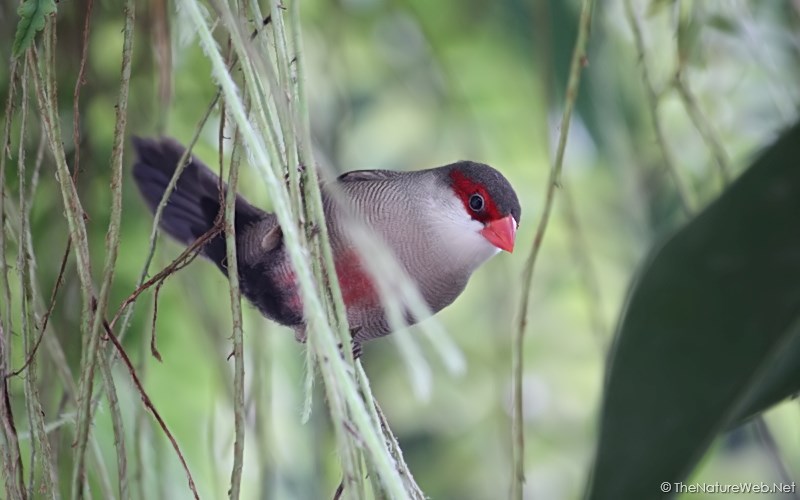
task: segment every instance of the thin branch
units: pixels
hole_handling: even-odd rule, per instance
[[[718,167],[721,180],[723,185],[729,184],[732,177],[732,169],[730,165],[730,159],[719,137],[711,123],[705,116],[701,110],[696,98],[690,88],[683,74],[679,70],[676,74],[674,81],[674,85],[683,103],[688,115],[708,147],[712,154]]]
[[[38,185],[39,173],[43,162],[45,141],[45,137],[44,130],[42,130],[34,169],[34,173],[32,176],[31,185],[27,199],[34,200]],[[16,376],[23,372],[31,363],[38,350],[44,335],[44,328],[40,328],[36,327],[34,319],[33,326],[40,331],[31,349],[26,354],[26,360],[20,368],[4,375],[7,378]],[[27,218],[30,219],[30,213],[32,206],[32,202],[27,205]],[[34,257],[31,249],[31,258]]]
[[[777,472],[780,479],[784,484],[795,484],[792,475],[789,470],[781,455],[779,446],[775,439],[763,414],[760,414],[753,419],[752,425],[758,439],[766,451],[768,457],[774,468]],[[800,494],[795,491],[791,491],[791,497],[796,500],[800,499]]]
[[[80,131],[81,127],[80,118],[80,94],[81,88],[85,83],[85,73],[88,56],[88,51],[91,19],[94,0],[87,0],[84,17],[84,25],[82,33],[81,52],[78,75],[77,75],[73,93],[73,145],[74,149],[73,170],[73,181],[76,181],[80,167]]]
[[[131,60],[135,13],[133,0],[127,0],[124,9],[125,15],[120,86],[120,91],[116,107],[116,119],[111,164],[112,175],[111,184],[112,199],[110,220],[106,240],[106,256],[101,284],[94,316],[82,360],[81,395],[78,417],[81,426],[79,430],[85,427],[87,433],[93,419],[92,404],[92,381],[98,354],[101,322],[103,322],[114,275],[119,246],[122,202],[122,164],[127,116],[128,93],[131,74]],[[117,414],[112,416],[117,454],[121,497],[127,497],[127,472],[123,430],[110,368],[107,364],[103,372],[103,379],[109,399],[111,411]],[[81,441],[80,431],[73,469],[73,480],[72,489],[73,499],[82,496],[85,472],[85,440]]]
[[[6,429],[6,438],[10,445],[16,448],[17,453],[12,455],[13,465],[12,473],[15,480],[14,485],[17,489],[11,491],[15,498],[19,498],[25,500],[27,496],[24,484],[23,466],[21,456],[19,452],[18,436],[11,406],[8,385],[8,380],[4,377],[0,382],[3,386],[2,395],[3,400],[2,403],[3,422]],[[7,342],[4,332],[0,333]]]
[[[49,352],[52,363],[56,369],[63,384],[64,397],[62,399],[62,405],[69,403],[75,405],[77,401],[78,389],[75,384],[74,378],[66,359],[63,349],[58,339],[59,335],[54,330],[52,326],[48,323],[51,332],[43,338],[45,345]],[[115,498],[105,461],[95,436],[90,435],[91,449],[93,460],[92,469],[98,476],[102,498]],[[31,281],[37,316],[41,318],[46,310],[46,306],[35,279]],[[33,268],[37,268],[32,241],[29,233],[28,246]],[[9,236],[15,241],[19,241],[11,227]],[[10,217],[15,218],[12,205],[11,208]],[[91,496],[87,490],[86,496],[91,500]]]
[[[99,356],[98,362],[109,405],[109,412],[111,417],[117,463],[117,475],[119,496],[120,500],[124,500],[130,498],[128,482],[128,476],[127,457],[125,441],[125,429],[115,384],[109,361],[105,356]]]
[[[157,421],[162,430],[169,440],[179,459],[186,474],[189,486],[194,498],[199,500],[199,497],[194,480],[183,454],[176,440],[167,427],[165,422],[153,404],[141,383],[131,362],[119,340],[113,332],[107,321],[103,320],[103,327],[107,336],[111,341],[116,351],[126,367],[142,400],[143,403]]]
[[[514,389],[513,393],[512,444],[512,453],[514,469],[511,485],[511,498],[517,500],[522,498],[524,481],[524,424],[523,419],[522,386],[524,370],[524,336],[527,324],[528,309],[535,266],[547,227],[552,209],[556,190],[559,185],[571,118],[578,92],[582,69],[587,64],[586,47],[590,30],[593,0],[583,0],[581,10],[577,36],[571,62],[569,78],[567,84],[564,108],[555,160],[550,171],[542,214],[536,231],[532,248],[523,272],[523,288],[518,325],[513,340],[513,358],[512,362]]]
[[[3,475],[6,493],[9,499],[22,498],[25,494],[22,464],[17,434],[8,392],[8,381],[5,375],[10,366],[11,354],[10,350],[12,325],[11,294],[6,257],[6,233],[5,190],[6,162],[10,156],[10,140],[11,124],[14,113],[14,98],[18,68],[17,59],[12,59],[10,64],[8,94],[6,101],[4,127],[0,152],[0,276],[5,307],[0,316],[0,372],[4,375],[0,381],[2,385],[2,402],[0,402],[0,416],[2,420],[2,438]]]
[[[41,118],[44,122],[50,148],[55,159],[57,178],[60,186],[71,237],[76,253],[83,302],[81,327],[83,342],[83,351],[79,402],[76,423],[78,431],[74,451],[75,472],[83,474],[83,461],[90,431],[88,414],[93,378],[93,364],[88,362],[89,350],[91,343],[91,316],[90,305],[93,292],[93,287],[86,229],[83,218],[83,210],[68,168],[61,138],[60,121],[57,104],[55,66],[55,16],[51,16],[46,20],[44,42],[44,64],[38,71],[32,71]],[[77,497],[84,485],[84,477],[82,474],[78,479],[73,481],[73,496]],[[38,59],[35,51],[28,51],[31,67],[38,68]]]
[[[337,435],[337,443],[345,450],[353,449],[353,444],[342,425],[343,420],[352,419],[362,436],[368,456],[375,464],[382,483],[397,497],[406,497],[405,488],[395,469],[382,441],[379,430],[373,425],[355,384],[351,370],[341,357],[336,336],[328,323],[328,316],[316,284],[325,282],[313,279],[307,256],[300,245],[300,238],[289,207],[290,203],[287,191],[282,183],[278,168],[283,165],[278,151],[265,147],[264,136],[268,129],[265,111],[260,100],[253,99],[253,120],[249,119],[238,96],[237,88],[228,72],[196,0],[181,3],[188,19],[196,29],[202,46],[212,63],[213,75],[222,86],[231,116],[239,126],[243,141],[265,181],[276,211],[276,215],[282,228],[288,254],[295,270],[305,309],[311,348],[318,350],[319,365],[325,384]],[[257,54],[253,54],[226,2],[215,2],[220,17],[231,33],[233,44],[240,56],[247,53],[250,65],[243,62],[244,81],[251,93],[259,94],[259,79],[267,69]],[[322,213],[316,212],[314,224],[324,224]],[[295,45],[299,61],[302,47]],[[295,1],[289,6],[291,10],[299,6]],[[253,123],[261,128],[257,133]],[[277,22],[273,15],[272,22]]]
[[[30,363],[38,348],[42,340],[55,305],[56,297],[62,283],[69,255],[69,250],[71,246],[71,240],[67,240],[66,250],[63,255],[56,281],[52,291],[48,308],[43,318],[39,327],[39,336],[33,349],[29,354],[22,366],[18,369],[6,375],[6,378],[17,376],[25,370]]]
[[[692,213],[696,204],[691,192],[681,176],[667,143],[658,111],[660,98],[653,85],[646,59],[646,53],[642,31],[632,4],[632,0],[625,0],[624,4],[626,15],[634,36],[634,41],[641,70],[642,78],[649,107],[649,111],[658,147],[665,167],[673,179],[678,197],[684,212],[688,215]]]
[[[385,438],[389,446],[390,451],[396,463],[397,470],[398,470],[414,500],[424,500],[426,497],[415,481],[407,464],[403,456],[402,451],[396,438],[390,428],[387,420],[377,400],[373,400],[376,413]]]
[[[35,495],[34,491],[55,499],[57,495],[58,478],[53,465],[51,448],[44,428],[43,409],[37,385],[37,372],[34,354],[35,341],[33,340],[36,321],[34,313],[32,283],[34,270],[32,240],[30,232],[29,218],[33,197],[27,198],[26,187],[27,179],[25,149],[25,138],[27,131],[26,119],[29,106],[28,97],[28,77],[29,65],[27,59],[24,63],[22,81],[26,83],[22,88],[20,121],[19,128],[18,170],[19,184],[19,208],[18,268],[21,290],[22,329],[26,355],[32,360],[25,378],[25,396],[28,412],[28,418],[31,432],[36,434],[36,439],[31,439],[30,478],[28,494],[32,499]],[[41,489],[35,488],[34,481],[35,465],[37,457],[37,444],[41,447],[39,460],[43,472]]]
[[[153,296],[153,309],[151,327],[150,346],[150,354],[161,363],[163,358],[157,348],[157,338],[156,329],[158,313],[158,299],[162,287],[166,281],[165,278],[157,283]]]
[[[135,302],[140,295],[149,288],[161,282],[171,275],[187,266],[198,256],[203,246],[219,234],[222,230],[222,224],[218,220],[211,229],[198,238],[190,245],[174,260],[152,278],[142,284],[124,300],[120,307],[115,314],[109,325],[113,328],[127,306]]]
[[[168,200],[177,183],[180,176],[183,171],[190,156],[191,152],[220,97],[221,93],[219,90],[215,95],[196,128],[195,132],[184,153],[179,160],[174,173],[156,209],[150,235],[147,255],[139,279],[136,291],[121,305],[111,322],[113,327],[121,314],[125,313],[120,330],[120,338],[124,338],[130,323],[133,311],[132,305],[140,293],[150,286],[144,286],[148,283],[152,284],[153,280],[145,283],[152,260],[155,254],[156,245],[160,221]],[[182,255],[187,254],[186,250]]]
[[[17,162],[19,205],[19,232],[17,258],[17,270],[19,279],[21,303],[21,325],[23,341],[26,351],[30,350],[32,342],[32,326],[36,322],[32,319],[30,284],[29,280],[30,264],[28,257],[28,250],[25,245],[29,232],[27,225],[26,217],[29,213],[25,195],[27,181],[25,139],[27,130],[28,94],[27,85],[23,84],[21,88],[21,95]],[[35,364],[34,369],[29,372],[24,385],[28,423],[31,433],[35,429],[38,438],[39,430],[34,420],[33,394],[36,390],[35,385],[31,386],[31,380],[36,381]],[[33,498],[37,453],[37,439],[31,439],[30,452],[29,479],[27,489],[27,495]],[[28,78],[28,64],[23,62],[22,82],[26,82]],[[49,490],[52,496],[52,483]],[[37,396],[37,402],[42,406]]]
[[[241,156],[241,139],[237,128],[234,134],[234,140],[228,178],[228,188],[225,194],[224,223],[226,242],[226,260],[227,264],[232,317],[234,370],[234,454],[229,497],[233,500],[239,499],[243,466],[245,438],[244,363],[241,298],[241,294],[238,277],[238,267],[235,222],[235,216],[236,194]],[[223,115],[222,120],[223,125],[225,120]]]
[[[81,54],[78,74],[73,93],[73,140],[74,154],[72,180],[76,184],[79,171],[80,149],[80,110],[79,105],[81,88],[85,83],[85,71],[88,54],[88,45],[91,15],[93,10],[93,0],[88,0],[85,12]],[[24,364],[18,369],[5,376],[10,377],[17,376],[27,368],[38,349],[46,331],[48,321],[53,311],[58,292],[62,283],[71,248],[71,239],[68,238],[65,247],[57,279],[51,294],[50,304],[39,328],[39,336],[33,349],[29,354]],[[30,199],[33,199],[33,192],[41,163],[41,157],[37,154],[37,165],[31,192]],[[42,153],[45,142],[45,133],[43,129],[40,151]]]

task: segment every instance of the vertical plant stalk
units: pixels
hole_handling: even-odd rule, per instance
[[[85,8],[85,12],[79,69],[73,92],[73,146],[74,150],[73,169],[73,180],[78,175],[80,164],[80,94],[81,88],[85,83],[85,72],[88,55],[89,37],[94,0],[87,0]],[[67,252],[70,250],[68,246]]]
[[[92,298],[94,313],[88,340],[84,343],[78,416],[79,431],[73,470],[72,497],[78,498],[82,497],[85,474],[85,452],[89,429],[93,419],[92,404],[93,377],[99,349],[99,339],[114,275],[119,246],[122,202],[122,165],[127,117],[127,111],[135,14],[134,0],[127,0],[124,7],[125,19],[123,34],[122,65],[119,96],[116,107],[116,119],[111,164],[112,175],[111,182],[112,202],[109,226],[106,238],[106,257],[100,291],[95,305]],[[111,371],[107,360],[102,360],[101,370],[111,410],[118,465],[119,489],[121,498],[128,498],[127,472],[127,463],[124,440],[124,429]]]
[[[201,45],[211,61],[214,76],[222,87],[231,116],[239,125],[243,140],[262,175],[274,204],[278,220],[282,228],[288,254],[295,269],[304,303],[308,327],[310,348],[317,350],[317,357],[325,384],[337,434],[337,443],[348,449],[357,446],[344,424],[349,421],[351,429],[355,429],[370,458],[375,464],[382,482],[396,498],[405,498],[407,493],[377,428],[373,424],[358,391],[351,372],[342,358],[338,347],[337,336],[328,325],[327,316],[310,271],[307,257],[302,249],[297,229],[289,208],[288,194],[279,179],[280,156],[276,151],[267,149],[264,144],[264,133],[256,133],[254,123],[264,131],[268,130],[264,119],[267,115],[259,99],[253,99],[254,121],[250,121],[237,94],[237,89],[223,61],[222,57],[196,1],[191,0],[181,4],[190,22],[196,27]],[[222,2],[216,2],[217,13],[230,32],[233,44],[241,59],[245,82],[251,94],[259,92],[259,76],[264,73],[259,56],[250,49],[228,5]],[[325,224],[321,213],[316,213],[315,224]],[[298,7],[295,1],[289,9]],[[262,71],[257,75],[255,65]]]
[[[101,375],[108,400],[114,438],[114,444],[116,452],[117,466],[118,491],[120,500],[130,499],[128,480],[127,455],[125,441],[125,429],[117,393],[109,360],[104,356],[99,356],[99,363]]]
[[[69,172],[61,138],[60,120],[57,103],[55,67],[55,15],[50,15],[46,21],[44,37],[44,62],[40,69],[35,51],[29,51],[29,64],[40,71],[32,71],[40,114],[44,123],[50,149],[56,164],[56,175],[61,191],[71,238],[76,255],[78,273],[81,285],[82,303],[82,316],[81,327],[83,342],[83,357],[81,367],[80,388],[76,420],[77,434],[74,450],[75,472],[80,468],[81,474],[77,481],[73,478],[73,497],[83,490],[85,474],[82,466],[90,431],[89,419],[86,418],[91,400],[92,371],[87,358],[91,329],[93,287],[86,230],[83,218],[84,214],[76,189]]]
[[[49,309],[43,298],[35,277],[31,281],[36,313],[40,323],[39,330],[51,329],[50,335],[44,335],[42,341],[49,353],[52,362],[63,384],[64,396],[69,403],[73,405],[77,404],[77,396],[78,390],[75,384],[74,378],[66,359],[63,349],[59,341],[59,336],[52,325],[46,321]],[[105,460],[101,452],[97,439],[94,435],[90,436],[92,456],[94,460],[92,471],[96,473],[102,498],[114,498],[114,493],[108,473]],[[27,243],[32,269],[37,269],[36,256],[33,250],[32,240],[29,238]],[[19,218],[13,206],[7,206],[9,217],[15,219]],[[28,360],[22,367],[6,375],[8,377],[20,373],[27,368]],[[14,233],[13,228],[8,227],[10,237],[14,242],[19,240]],[[60,428],[72,429],[72,426],[64,426]],[[74,420],[71,415],[62,417]],[[46,143],[46,133],[42,136]],[[52,304],[52,296],[49,304]]]
[[[586,47],[589,36],[593,6],[593,0],[582,0],[577,37],[572,56],[559,137],[555,160],[550,170],[542,214],[536,231],[532,248],[523,271],[523,290],[521,296],[519,319],[513,340],[512,358],[513,382],[512,442],[513,475],[511,485],[511,498],[515,500],[522,499],[524,480],[524,431],[523,408],[524,336],[527,325],[528,309],[535,266],[552,210],[556,190],[559,185],[571,118],[578,92],[582,69],[587,64]]]
[[[573,259],[579,268],[579,273],[583,283],[590,326],[596,335],[599,345],[603,347],[607,344],[608,330],[603,311],[603,300],[596,268],[593,264],[590,248],[577,209],[577,204],[569,189],[562,184],[562,192],[561,203],[564,219],[568,228]],[[541,79],[541,101],[545,103],[556,103],[557,99],[553,82],[555,81],[552,56],[552,28],[549,21],[551,17],[548,2],[535,2],[534,26],[536,53],[540,65],[544,71],[544,75]],[[549,121],[549,108],[545,106],[539,119],[546,128]],[[545,141],[547,159],[551,158],[550,140]]]
[[[30,303],[32,299],[28,282],[30,269],[25,243],[28,236],[28,230],[26,220],[28,213],[28,207],[25,196],[27,181],[25,146],[25,138],[27,131],[27,115],[28,107],[27,86],[22,84],[21,91],[19,129],[19,138],[17,160],[19,207],[18,222],[19,232],[17,256],[17,271],[20,289],[20,309],[23,346],[27,354],[33,336],[32,326],[35,322],[31,316]],[[29,370],[25,378],[24,390],[29,430],[30,452],[29,463],[29,476],[26,495],[32,498],[35,487],[35,477],[37,454],[38,434],[33,434],[38,430],[34,421],[34,410],[30,386],[31,378],[35,383],[35,363],[31,357],[30,363],[26,363],[25,367]],[[23,61],[22,82],[27,81],[28,65]],[[33,370],[29,369],[33,365]]]
[[[373,399],[374,407],[374,411],[382,430],[392,456],[396,462],[398,470],[413,500],[424,500],[427,498],[414,479],[410,470],[405,461],[402,451],[396,438],[390,428],[387,420],[380,406],[377,401]],[[363,372],[361,365],[359,363],[359,369],[362,380],[367,380],[366,376]]]
[[[300,175],[301,170],[301,161],[299,157],[299,147],[297,143],[297,134],[296,125],[298,121],[295,116],[289,114],[296,111],[298,100],[292,80],[289,51],[282,12],[282,7],[279,2],[271,1],[270,15],[274,29],[274,41],[278,81],[270,83],[280,87],[283,91],[278,94],[276,109],[280,119],[281,131],[286,153],[286,168],[288,176],[290,197],[292,204],[292,209],[302,223],[306,216],[304,212]]]
[[[5,307],[0,314],[0,361],[0,390],[0,413],[3,443],[2,450],[4,483],[7,497],[14,500],[21,498],[25,495],[22,461],[8,390],[8,380],[7,375],[11,367],[10,340],[12,329],[11,291],[8,276],[8,264],[6,260],[6,216],[5,183],[7,154],[10,143],[11,124],[14,112],[14,96],[18,70],[18,60],[12,59],[10,64],[8,94],[5,107],[5,115],[3,135],[0,145],[0,278]]]
[[[682,177],[673,158],[666,140],[658,110],[660,99],[655,89],[650,75],[646,57],[645,45],[641,28],[632,4],[632,0],[625,0],[624,5],[626,16],[634,36],[634,42],[641,71],[641,75],[649,108],[650,116],[658,147],[665,167],[673,179],[679,200],[686,215],[690,215],[694,210],[696,203],[691,191]]]
[[[125,15],[120,82],[120,89],[116,106],[116,115],[111,164],[111,188],[112,198],[110,219],[106,239],[106,260],[91,333],[91,341],[89,349],[89,363],[93,364],[99,355],[101,373],[109,402],[117,461],[120,500],[129,498],[128,484],[127,463],[124,427],[109,360],[101,354],[97,342],[101,333],[101,326],[105,319],[105,314],[112,285],[119,247],[122,203],[123,155],[126,137],[127,113],[132,63],[132,54],[135,19],[135,0],[126,0],[123,10]],[[91,422],[94,416],[89,403],[89,412],[84,416]],[[85,396],[91,401],[91,388]],[[78,472],[82,464],[76,464]],[[82,462],[85,457],[79,457]]]
[[[21,291],[22,333],[26,356],[30,361],[27,367],[24,389],[30,427],[31,449],[30,481],[28,488],[28,496],[32,498],[39,494],[56,499],[58,479],[53,466],[52,454],[43,419],[44,413],[37,385],[36,343],[35,327],[36,323],[34,310],[32,284],[34,269],[32,263],[33,247],[29,244],[32,240],[29,223],[30,208],[33,197],[27,199],[26,186],[27,181],[25,147],[25,137],[27,132],[28,86],[23,84],[21,90],[21,107],[19,131],[18,168],[19,186],[19,207],[18,268]],[[37,444],[40,449],[38,459],[42,473],[41,489],[35,487],[35,476],[37,453]],[[29,65],[24,61],[22,81],[27,83]]]
[[[337,334],[346,363],[351,367],[354,362],[352,352],[348,347],[351,341],[342,296],[333,261],[327,226],[325,222],[316,164],[311,147],[309,115],[305,90],[305,57],[303,51],[299,13],[300,1],[296,0],[290,6],[290,20],[296,79],[295,85],[282,89],[289,105],[287,123],[283,137],[287,147],[294,150],[288,156],[293,163],[288,164],[290,184],[290,197],[299,197],[302,206],[298,213],[298,222],[304,221],[305,239],[311,250],[311,265],[316,282],[321,284],[321,298],[327,313],[328,323]],[[353,411],[348,408],[347,398],[333,381],[336,377],[330,370],[328,357],[334,355],[337,363],[341,362],[338,352],[331,353],[319,341],[330,341],[321,330],[310,328],[308,343],[308,367],[307,396],[310,404],[313,367],[318,364],[322,375],[335,427],[335,433],[342,463],[343,474],[342,487],[349,486],[349,494],[354,498],[364,498],[365,486],[362,455],[357,444],[350,435],[352,431],[348,424]],[[272,0],[272,15],[276,27],[275,36],[284,40],[275,44],[278,52],[289,50],[283,25],[284,20],[278,0]],[[289,55],[284,53],[278,57],[280,73],[285,76],[285,85],[290,85]],[[363,393],[355,397],[364,402]],[[379,479],[382,475],[377,469],[375,474]]]
[[[300,17],[300,0],[295,0],[289,9],[296,68],[296,102],[292,113],[293,135],[297,143],[299,167],[301,174],[299,181],[304,189],[304,207],[307,220],[314,225],[306,224],[306,236],[311,247],[314,271],[318,282],[324,284],[328,304],[329,320],[338,333],[346,365],[353,366],[355,362],[350,346],[351,338],[341,290],[336,271],[324,211],[316,162],[313,157],[310,129],[310,119],[306,89],[306,74]],[[345,410],[339,415],[340,423],[339,440],[343,463],[343,487],[350,487],[352,498],[363,498],[366,484],[359,451],[347,436],[347,422],[348,418],[363,419],[358,427],[363,431],[382,430],[372,412],[374,400],[365,379],[356,375],[356,380],[362,389],[357,398],[367,411],[354,410],[361,414],[356,416],[346,402],[342,409],[334,409],[336,397],[330,396],[339,389],[332,383],[337,377],[331,372],[324,380],[334,417],[340,411]],[[392,457],[386,455],[386,440],[375,444],[367,464],[381,480],[375,487],[383,486],[387,493],[409,495]],[[317,340],[328,340],[324,335],[314,338],[316,332],[312,332],[309,345],[320,364],[320,369],[323,373],[329,368],[326,358],[326,348],[315,344]],[[392,475],[388,476],[380,470],[381,465],[393,468]],[[376,459],[389,458],[388,463],[379,464]],[[373,436],[362,435],[361,439],[368,439]],[[337,352],[336,361],[340,360]]]
[[[173,175],[156,209],[152,223],[147,255],[137,285],[137,290],[141,288],[146,282],[150,266],[155,255],[156,246],[160,220],[169,198],[176,185],[178,180],[184,169],[190,156],[191,152],[221,95],[219,90],[215,95],[196,128],[195,132],[184,153],[180,159]],[[111,327],[115,326],[119,315],[124,314],[119,332],[120,341],[124,338],[131,321],[135,301],[121,305],[121,310],[117,312],[111,322]],[[112,360],[116,359],[116,351],[112,351],[110,355]]]
[[[240,496],[245,440],[245,415],[244,386],[245,370],[244,363],[241,294],[239,283],[235,225],[235,208],[241,152],[240,135],[237,128],[234,133],[234,139],[229,170],[227,190],[225,194],[224,222],[226,245],[226,254],[232,317],[234,370],[234,390],[233,394],[234,416],[234,455],[229,496],[232,500],[237,500]],[[223,125],[225,120],[224,114],[221,118]]]

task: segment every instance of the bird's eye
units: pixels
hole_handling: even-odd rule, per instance
[[[481,195],[476,193],[471,196],[469,200],[469,205],[472,210],[476,212],[481,211],[484,207],[484,200]]]

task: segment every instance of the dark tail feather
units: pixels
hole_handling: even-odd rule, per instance
[[[213,228],[215,220],[220,210],[219,177],[200,161],[191,156],[165,206],[159,226],[171,236],[187,246]],[[155,211],[173,175],[185,148],[172,139],[147,139],[135,137],[132,140],[137,156],[133,169],[133,175],[137,185],[151,211]],[[241,197],[237,196],[235,211],[235,223],[237,231],[263,218],[266,214],[251,205]],[[224,263],[226,252],[224,234],[220,233],[203,247],[203,254],[215,263],[224,273],[226,269]],[[228,188],[223,183],[223,190]]]

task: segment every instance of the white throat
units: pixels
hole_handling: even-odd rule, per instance
[[[485,227],[481,222],[473,220],[466,211],[463,202],[453,193],[449,193],[443,199],[431,200],[436,204],[431,206],[428,213],[432,214],[429,220],[432,232],[439,241],[439,246],[443,260],[447,265],[467,270],[471,272],[495,255],[501,251],[491,243],[479,232]]]

